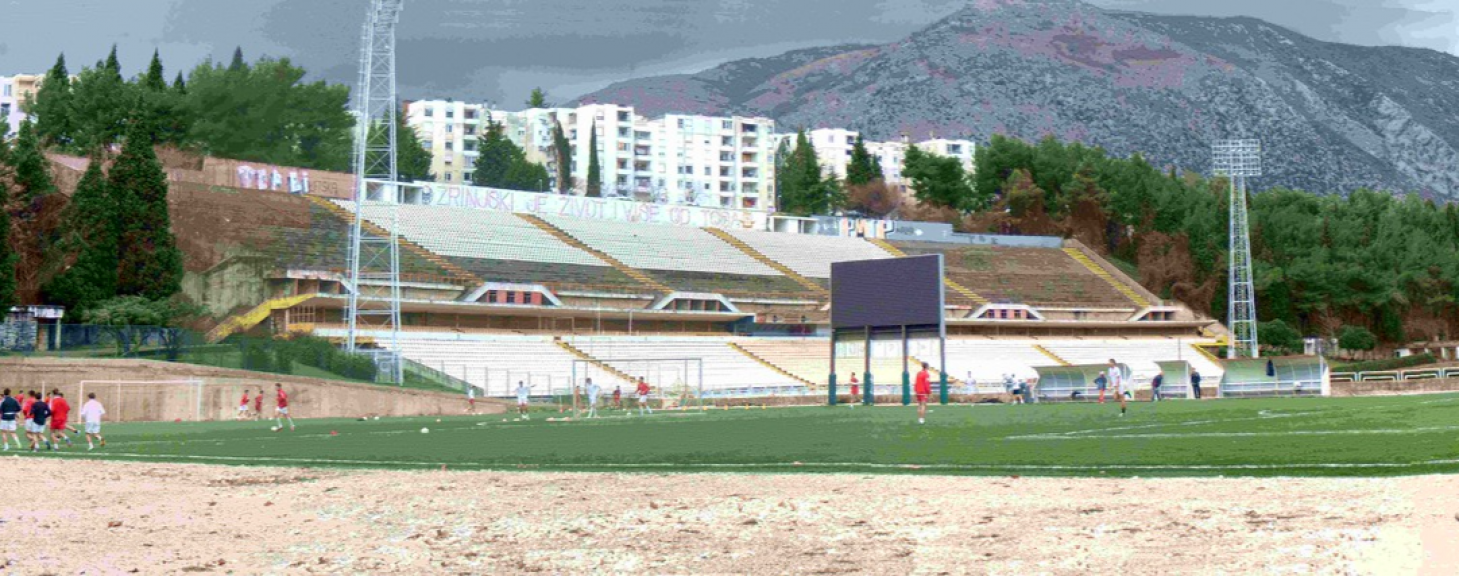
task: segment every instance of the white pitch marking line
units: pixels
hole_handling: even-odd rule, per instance
[[[1365,435],[1387,435],[1458,431],[1459,426],[1443,426],[1406,429],[1311,430],[1300,431],[1236,432],[1147,433],[1143,434],[1094,434],[1075,437],[1056,435],[1032,435],[1006,438],[1010,440],[1053,440],[1057,441],[1091,439],[1141,439],[1164,438],[1206,438],[1239,437],[1292,436]]]

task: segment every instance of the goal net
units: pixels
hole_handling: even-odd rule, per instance
[[[95,394],[106,410],[106,419],[112,421],[163,421],[176,420],[199,421],[204,419],[205,414],[203,389],[204,381],[199,379],[180,380],[129,381],[115,380],[83,380],[78,383],[78,392],[71,402],[78,408],[85,403],[88,394]]]
[[[632,406],[636,399],[637,378],[643,378],[650,386],[650,405],[655,408],[698,407],[703,405],[705,396],[703,358],[615,358],[604,362],[613,370],[607,370],[591,361],[579,359],[573,361],[572,380],[578,399],[577,407],[585,406],[585,382],[589,377],[601,387],[600,403],[610,400],[615,387],[621,387],[625,406]]]

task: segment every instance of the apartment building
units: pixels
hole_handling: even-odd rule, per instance
[[[439,182],[460,184],[469,182],[478,152],[479,138],[486,124],[485,118],[488,110],[487,105],[439,100],[410,102],[405,104],[407,126],[415,130],[422,143],[432,154],[433,160],[431,170]]]
[[[4,118],[8,123],[8,132],[2,136],[6,138],[13,138],[17,133],[19,126],[26,116],[22,109],[38,90],[40,83],[44,79],[44,75],[16,75],[14,76],[0,76],[0,118]]]
[[[818,162],[825,173],[844,178],[858,133],[854,131],[834,128],[812,130],[807,133],[807,138],[815,150]],[[880,161],[887,184],[903,186],[909,184],[903,180],[901,172],[907,150],[910,145],[907,141],[894,141],[880,142],[868,141],[863,143],[869,154]],[[977,145],[969,140],[933,139],[915,143],[924,152],[961,159],[965,170],[974,171],[974,153]],[[780,137],[790,138],[793,146],[795,134],[787,134]]]

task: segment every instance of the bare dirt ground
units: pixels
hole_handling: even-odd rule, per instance
[[[1459,477],[1438,476],[1390,479],[1065,479],[864,476],[854,475],[623,474],[347,471],[6,458],[0,469],[0,573],[238,573],[485,573],[1000,574],[1459,574]]]

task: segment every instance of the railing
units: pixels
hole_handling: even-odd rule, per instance
[[[1332,382],[1395,382],[1421,380],[1459,378],[1459,367],[1449,367],[1445,368],[1423,368],[1410,370],[1396,371],[1337,372],[1333,372],[1330,377]]]
[[[402,367],[407,377],[413,376],[445,388],[457,389],[465,393],[470,389],[471,385],[466,381],[448,374],[444,372],[401,356]]]

